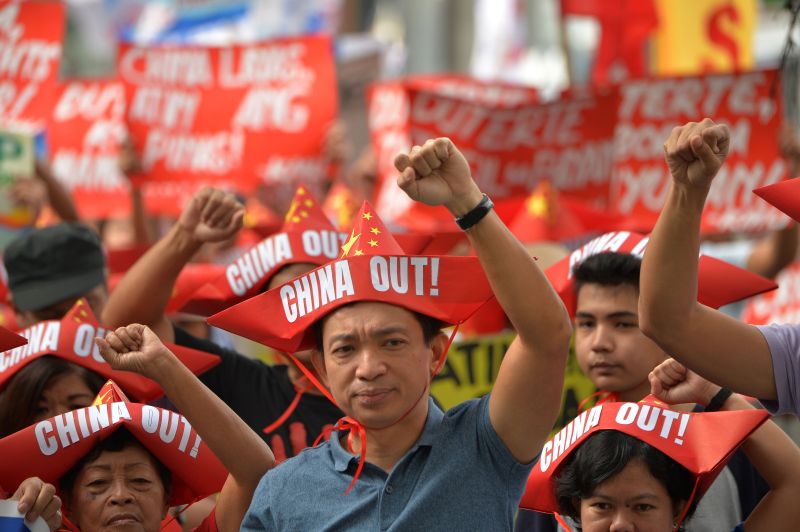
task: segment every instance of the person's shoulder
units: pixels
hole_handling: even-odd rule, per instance
[[[451,429],[476,420],[484,410],[488,404],[488,394],[479,398],[470,399],[462,402],[450,408],[444,413],[443,424]]]
[[[323,441],[315,446],[305,448],[295,455],[285,460],[267,472],[265,476],[269,477],[270,481],[280,485],[293,479],[296,480],[306,472],[311,472],[312,475],[317,473],[331,463],[330,441]]]

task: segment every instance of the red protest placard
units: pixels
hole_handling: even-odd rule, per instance
[[[47,120],[52,105],[53,91],[59,68],[65,24],[64,6],[59,2],[16,2],[0,1],[0,123],[5,127],[25,127],[40,128]]]
[[[613,138],[618,97],[615,91],[565,99],[551,104],[540,104],[533,89],[486,84],[458,79],[454,81],[426,78],[375,86],[370,93],[370,126],[383,184],[378,200],[378,208],[383,216],[397,221],[410,209],[420,210],[399,195],[394,182],[396,175],[392,162],[394,156],[411,145],[424,143],[426,139],[444,136],[451,138],[469,161],[475,178],[482,190],[497,200],[526,195],[545,179],[562,192],[604,206],[609,195],[609,183],[613,159]]]
[[[128,89],[128,125],[141,154],[148,180],[167,181],[220,180],[234,182],[243,187],[295,180],[316,183],[325,175],[325,164],[320,155],[324,131],[336,115],[337,101],[334,69],[330,39],[324,35],[282,39],[251,45],[220,48],[185,47],[162,47],[144,48],[126,45],[121,48],[118,61],[119,74]]]
[[[73,81],[59,85],[56,90],[56,97],[48,129],[48,137],[52,169],[61,182],[72,192],[77,200],[76,205],[82,217],[88,219],[107,218],[120,215],[130,210],[130,205],[127,179],[119,170],[120,147],[126,136],[125,115],[125,91],[121,82],[110,80],[95,81]]]
[[[639,80],[630,81],[621,86],[621,98],[616,136],[615,164],[612,191],[612,204],[621,214],[630,216],[635,226],[645,230],[651,229],[664,203],[671,180],[664,158],[663,145],[674,127],[709,116],[717,123],[726,123],[732,132],[730,152],[711,189],[704,214],[703,227],[705,232],[759,231],[783,226],[788,219],[752,194],[753,189],[779,181],[786,176],[786,165],[778,152],[778,134],[781,123],[780,97],[772,98],[771,93],[776,71],[764,71],[727,75]]]

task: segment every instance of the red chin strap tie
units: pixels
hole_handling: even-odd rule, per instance
[[[324,439],[329,438],[333,431],[349,431],[347,438],[348,451],[353,453],[354,431],[360,442],[359,462],[356,471],[350,484],[344,494],[348,494],[355,484],[361,473],[366,459],[367,445],[366,430],[377,431],[389,428],[403,421],[414,409],[425,396],[429,387],[430,379],[426,384],[419,397],[411,407],[395,421],[383,427],[367,427],[354,418],[348,417],[342,417],[335,425],[325,428],[314,442],[314,446]],[[303,365],[292,353],[286,353],[298,367],[308,380],[315,387],[336,406],[340,408],[329,391],[319,381],[308,368]],[[450,348],[459,328],[460,324],[456,324],[449,338],[444,351],[431,375],[431,379],[436,376],[443,366]],[[283,418],[291,413],[288,408],[287,412],[267,429]],[[293,400],[294,407],[290,405],[290,410],[297,406]],[[299,402],[299,397],[294,398]]]
[[[585,398],[579,403],[578,408],[579,413],[584,411],[591,400],[596,398],[595,406],[606,403],[617,402],[619,401],[619,392],[610,392],[602,390],[598,390]]]
[[[305,374],[303,375],[294,386],[297,393],[285,411],[272,423],[263,429],[264,434],[269,434],[273,432],[287,421],[296,408],[303,395],[316,387],[308,378]]]

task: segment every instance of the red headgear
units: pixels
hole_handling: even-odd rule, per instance
[[[42,356],[54,356],[84,367],[107,378],[113,378],[132,396],[143,401],[149,401],[164,394],[154,381],[134,373],[112,370],[101,356],[94,342],[94,337],[106,335],[106,329],[99,326],[97,321],[85,299],[80,299],[62,320],[43,321],[20,332],[29,342],[25,345],[0,353],[0,389],[4,388],[11,378],[27,364]],[[167,345],[190,371],[196,374],[202,373],[220,363],[218,357],[188,348],[169,344]]]
[[[570,422],[543,446],[539,459],[529,477],[525,491],[520,503],[521,508],[548,513],[559,512],[553,483],[560,473],[560,467],[590,435],[603,430],[616,430],[634,437],[656,448],[690,471],[695,478],[696,486],[694,495],[699,500],[740,444],[770,416],[766,411],[758,409],[704,413],[679,412],[670,409],[668,405],[650,396],[639,403],[603,403],[581,414]]]
[[[393,304],[450,324],[460,323],[469,317],[493,295],[479,261],[474,257],[407,256],[366,201],[358,214],[356,224],[342,248],[342,257],[293,280],[211,317],[208,323],[277,349],[290,352],[315,347],[315,340],[310,330],[312,324],[343,305],[365,301],[373,301]]]
[[[782,181],[753,190],[754,193],[796,221],[800,221],[800,201],[797,200],[800,198],[800,180],[796,179],[790,179]]]
[[[171,490],[170,505],[188,504],[220,490],[227,475],[226,470],[185,418],[179,414],[152,406],[130,402],[111,380],[101,390],[92,406],[65,413],[39,422],[0,440],[0,456],[15,458],[4,460],[0,468],[0,485],[17,487],[24,479],[34,476],[58,486],[60,478],[99,443],[124,426],[140,444],[171,472]]]
[[[755,295],[775,289],[777,285],[772,281],[745,270],[709,256],[701,256],[699,260],[698,277],[698,301],[705,305],[715,308]],[[628,253],[642,257],[645,251],[649,238],[639,234],[625,231],[619,231],[602,235],[592,240],[546,270],[546,275],[564,302],[571,315],[574,315],[575,300],[573,271],[575,267],[588,257],[599,253],[612,252]]]

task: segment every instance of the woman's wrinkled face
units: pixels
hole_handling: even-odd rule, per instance
[[[70,519],[84,532],[115,531],[146,532],[158,532],[168,509],[167,494],[154,459],[144,448],[137,444],[132,444],[117,452],[103,451],[97,459],[85,465],[77,475],[70,500]]]
[[[594,488],[593,494],[580,500],[580,514],[583,532],[659,532],[671,532],[677,513],[665,486],[651,474],[642,459],[635,459],[630,461],[622,471]]]

